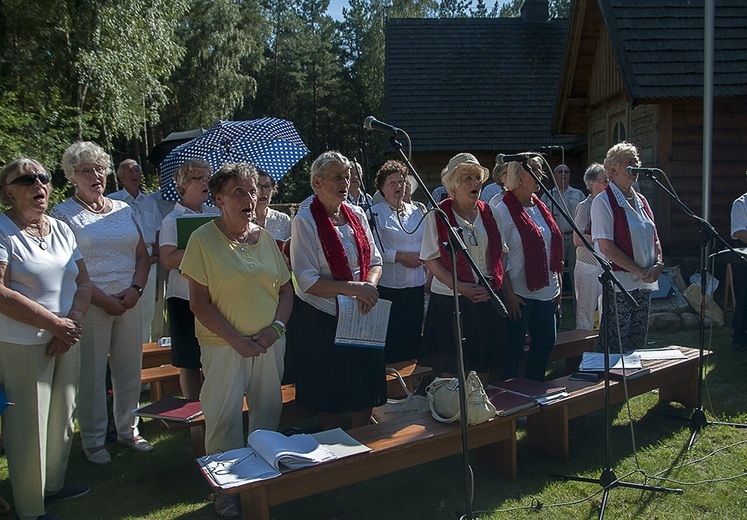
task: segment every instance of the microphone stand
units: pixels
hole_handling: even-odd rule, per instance
[[[361,174],[362,168],[353,154],[352,159],[355,166],[355,173],[359,181],[360,185],[359,191],[363,193],[364,203],[362,206],[369,222],[370,227],[375,234],[378,240],[378,244],[383,246],[376,222],[376,215],[372,213],[371,209],[372,207],[369,201],[368,195],[366,191],[364,182]]]
[[[457,289],[457,253],[462,254],[467,260],[478,279],[478,283],[486,289],[494,306],[502,318],[508,315],[504,304],[497,296],[469,253],[461,237],[455,228],[451,226],[446,215],[439,207],[422,179],[410,162],[402,150],[402,145],[396,140],[396,133],[389,133],[390,145],[398,154],[425,194],[437,217],[441,219],[448,232],[450,242],[446,245],[450,252],[452,269],[455,337],[457,356],[457,374],[459,385],[459,398],[463,468],[464,472],[465,502],[466,512],[464,518],[472,520],[472,472],[469,461],[468,424],[467,418],[466,381],[463,354],[463,339],[458,290]]]
[[[743,262],[747,265],[747,259],[733,248],[715,229],[708,221],[697,215],[674,193],[660,182],[654,173],[648,173],[647,176],[679,205],[686,214],[699,222],[701,226],[699,231],[700,239],[701,302],[700,315],[699,344],[698,380],[697,395],[697,405],[690,419],[691,435],[688,444],[688,451],[692,446],[698,431],[710,424],[725,425],[740,428],[747,428],[747,424],[712,421],[708,421],[703,405],[703,389],[705,354],[704,350],[705,340],[705,323],[706,289],[708,278],[708,255],[711,241],[716,238],[723,244]]]
[[[577,476],[557,475],[560,479],[582,482],[597,483],[604,489],[599,514],[599,520],[603,519],[609,493],[614,487],[625,487],[657,492],[683,493],[681,489],[674,489],[635,483],[619,480],[612,466],[612,439],[611,434],[612,426],[610,380],[610,352],[611,346],[609,341],[605,341],[604,358],[604,390],[605,440],[605,466],[599,478],[595,479]],[[523,167],[534,179],[541,189],[556,206],[571,227],[581,238],[585,246],[597,260],[603,269],[600,280],[603,285],[602,302],[602,310],[610,308],[609,302],[614,301],[616,285],[627,300],[632,303],[634,307],[639,307],[627,290],[625,290],[613,272],[609,262],[599,255],[580,231],[574,220],[563,207],[558,204],[531,168],[522,162]],[[612,325],[610,315],[603,322],[603,328],[600,332],[601,337],[609,338]]]

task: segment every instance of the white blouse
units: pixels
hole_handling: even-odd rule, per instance
[[[628,222],[634,255],[633,260],[640,266],[646,268],[654,265],[656,261],[656,252],[654,246],[654,242],[656,234],[655,224],[644,210],[642,200],[644,196],[634,191],[633,200],[629,202],[621,190],[613,183],[609,183],[618,204],[624,209]],[[614,241],[614,220],[607,192],[603,192],[593,199],[591,209],[592,235],[596,251],[606,259],[599,248],[598,238]],[[622,286],[629,291],[637,289],[658,289],[658,282],[648,283],[643,281],[638,275],[625,271],[614,271]]]
[[[292,222],[291,261],[293,272],[297,285],[297,296],[304,301],[318,309],[331,315],[336,315],[336,298],[323,298],[306,293],[320,278],[333,279],[331,271],[323,252],[318,236],[316,224],[309,208],[307,207],[298,212]],[[358,253],[354,238],[352,229],[348,223],[343,226],[335,226],[337,233],[342,242],[354,280],[359,280],[360,272]],[[356,206],[347,205],[352,209],[363,225],[371,248],[370,266],[382,265],[382,259],[373,239],[369,226],[362,209]]]
[[[3,212],[0,216],[0,263],[7,263],[8,284],[9,288],[20,293],[59,316],[66,316],[70,310],[77,288],[78,265],[75,263],[83,257],[78,249],[75,236],[69,226],[53,218],[47,218],[50,225],[50,234],[44,237],[47,249],[41,249],[38,240],[23,232]],[[14,320],[0,313],[0,338],[5,342],[26,345],[47,343],[53,339],[52,333]]]
[[[265,229],[272,235],[275,240],[286,241],[291,235],[291,218],[286,214],[268,207],[265,222]]]
[[[404,203],[404,214],[399,216],[386,202],[382,201],[371,208],[377,225],[373,233],[383,259],[382,275],[379,284],[385,287],[394,289],[409,288],[423,286],[425,282],[424,267],[410,268],[395,261],[397,252],[420,253],[424,227],[422,221],[423,213],[416,205]]]
[[[548,273],[549,281],[548,285],[536,291],[530,291],[527,287],[524,254],[521,237],[504,201],[497,206],[499,217],[498,221],[502,237],[506,241],[508,248],[508,253],[506,261],[506,268],[511,284],[513,292],[520,297],[542,301],[549,301],[560,295],[560,288],[556,274],[552,272]],[[524,210],[541,231],[545,248],[547,265],[549,271],[551,247],[551,231],[537,206],[532,207],[524,207]]]
[[[110,199],[113,206],[110,212],[103,214],[94,213],[85,209],[71,198],[53,207],[50,214],[54,217],[64,221],[70,226],[75,234],[80,250],[83,255],[92,283],[106,294],[116,294],[130,287],[136,264],[136,249],[141,236],[133,210],[127,203]]]
[[[487,270],[488,237],[479,211],[473,224],[454,213],[457,225],[462,229],[462,237],[468,252],[474,260],[477,267],[484,274],[490,274]],[[425,220],[425,228],[420,253],[420,259],[424,261],[440,258],[441,254],[436,224],[436,214],[430,213]],[[431,286],[431,291],[437,294],[449,296],[453,295],[451,289],[434,276]]]

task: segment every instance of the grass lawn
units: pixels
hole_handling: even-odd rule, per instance
[[[626,405],[613,407],[613,465],[616,475],[627,481],[657,485],[683,488],[683,495],[656,493],[618,487],[610,491],[605,519],[685,519],[696,518],[747,519],[747,430],[710,424],[698,434],[692,450],[685,449],[690,436],[688,421],[692,412],[674,404],[659,404],[655,391],[631,399],[629,415]],[[156,451],[147,455],[135,453],[116,445],[108,445],[114,463],[100,467],[87,463],[76,435],[67,473],[69,483],[89,483],[93,490],[84,498],[50,505],[48,511],[62,519],[215,519],[208,488],[192,460],[188,432],[165,430],[157,421],[145,420],[141,433],[156,446]],[[598,479],[605,464],[604,415],[600,410],[572,423],[571,460],[566,463],[535,454],[525,445],[523,425],[519,424],[517,481],[509,482],[477,466],[474,453],[471,464],[475,473],[473,519],[596,519],[602,496],[600,485],[554,480],[553,474],[577,475]],[[464,512],[464,489],[461,456],[459,455],[276,507],[271,510],[273,519],[366,520],[392,519],[457,520]],[[727,325],[706,335],[708,348],[716,353],[708,367],[703,401],[710,418],[747,423],[747,354],[731,349],[731,330]],[[676,344],[698,347],[698,330],[668,334],[651,334],[652,347]],[[0,496],[11,502],[12,496],[4,457],[0,461]],[[636,441],[631,440],[631,423]]]

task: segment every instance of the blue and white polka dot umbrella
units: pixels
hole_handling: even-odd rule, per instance
[[[287,173],[289,169],[309,152],[292,123],[278,118],[267,117],[261,119],[246,121],[220,121],[206,132],[192,140],[177,147],[169,153],[160,165],[160,176],[162,199],[175,201],[180,199],[175,190],[174,176],[180,165],[189,159],[204,159],[216,171],[224,164],[230,162],[247,162],[266,172],[277,181]]]

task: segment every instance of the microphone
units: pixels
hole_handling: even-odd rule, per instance
[[[380,131],[388,134],[392,136],[401,135],[405,135],[405,132],[401,129],[378,120],[373,116],[369,116],[365,118],[363,125],[365,129],[371,131],[371,130]]]
[[[657,168],[646,168],[626,166],[626,173],[631,176],[643,175],[647,177],[653,177],[656,173],[662,171]]]
[[[541,154],[530,152],[521,152],[523,153],[509,154],[498,154],[496,158],[496,162],[500,162],[505,163],[516,161],[525,164],[528,158],[537,157]]]

